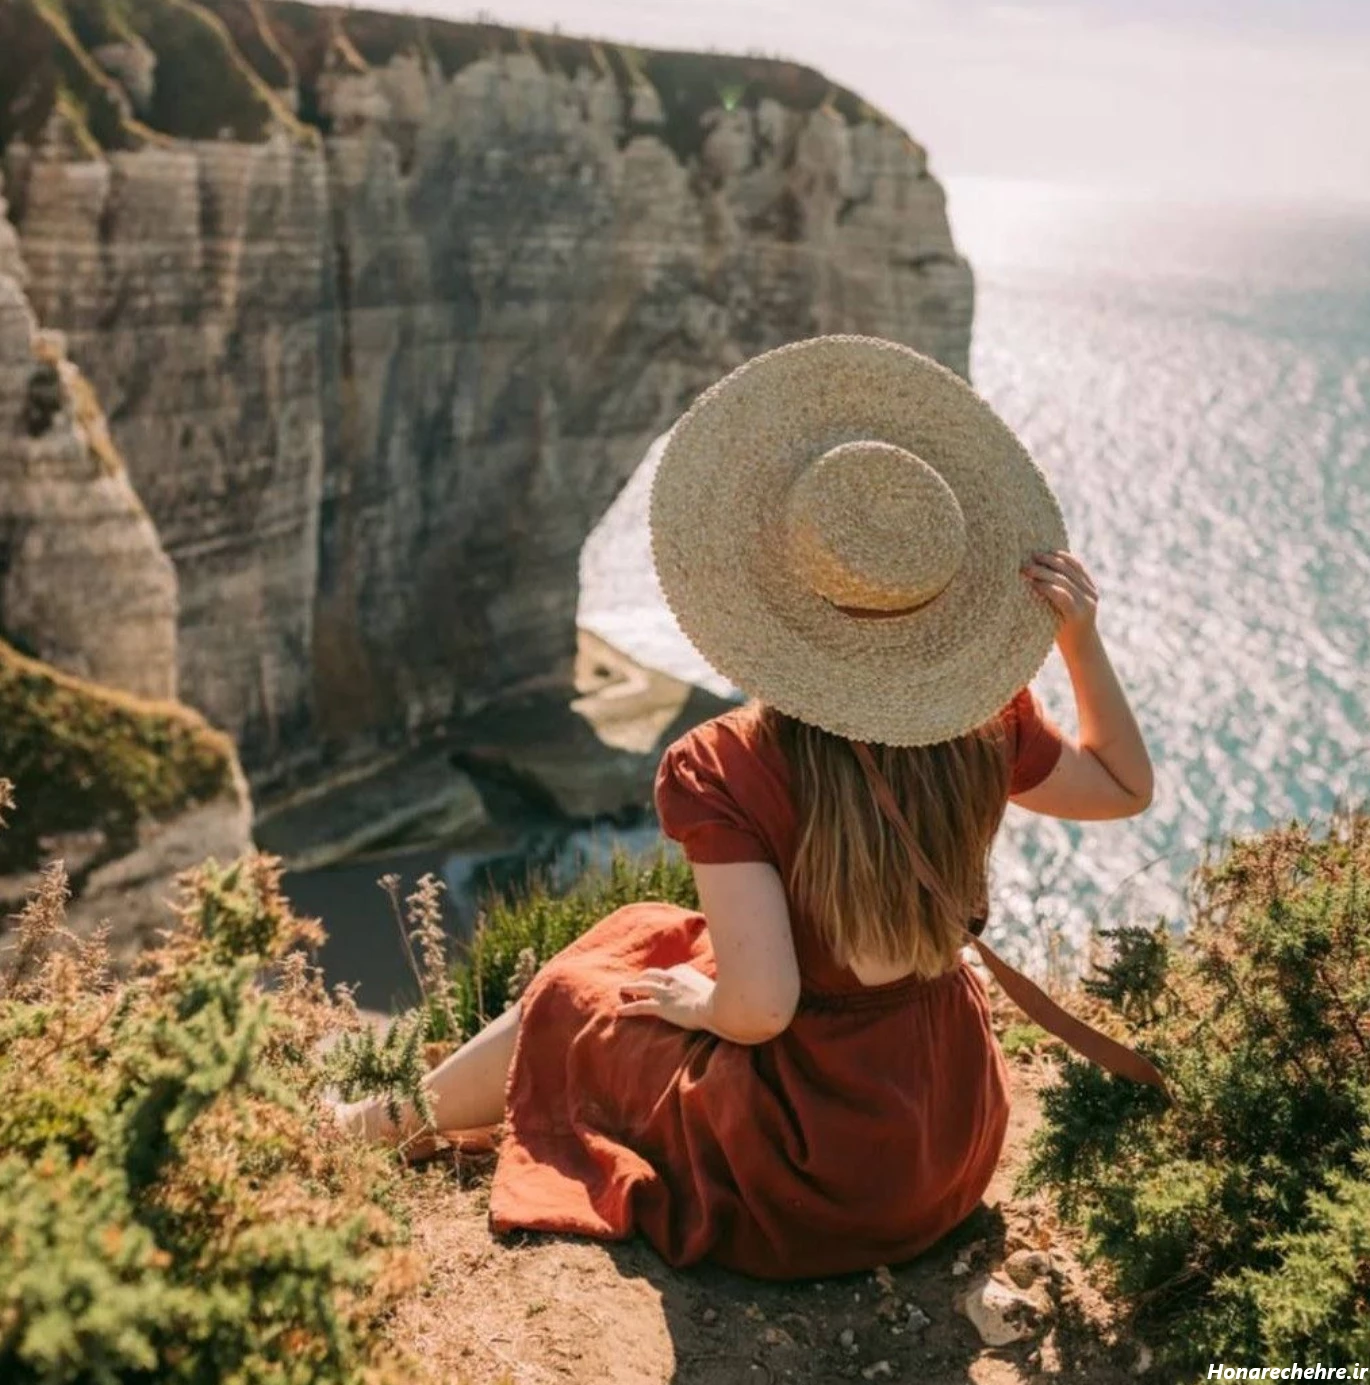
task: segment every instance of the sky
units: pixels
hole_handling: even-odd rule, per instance
[[[928,148],[932,172],[944,178],[1009,178],[1197,199],[1370,200],[1370,2],[1358,0],[824,0],[484,0],[483,13],[496,22],[609,38],[644,46],[777,54],[815,66],[887,112]],[[363,0],[363,7],[414,11],[456,19],[475,19],[479,7],[464,0]]]

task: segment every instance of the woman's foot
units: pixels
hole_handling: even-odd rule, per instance
[[[339,1127],[348,1133],[374,1143],[380,1143],[393,1146],[399,1143],[400,1132],[390,1117],[386,1102],[380,1098],[372,1097],[353,1102],[328,1101],[327,1106]]]

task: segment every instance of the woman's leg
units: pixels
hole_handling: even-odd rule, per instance
[[[431,1070],[424,1081],[434,1112],[434,1125],[437,1130],[462,1130],[498,1124],[503,1118],[505,1089],[522,1015],[521,1002],[516,1003]],[[373,1140],[397,1145],[424,1128],[411,1103],[402,1103],[398,1128],[390,1118],[384,1101],[373,1098],[340,1108],[339,1119],[348,1128]]]

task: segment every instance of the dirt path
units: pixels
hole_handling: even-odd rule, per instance
[[[1013,1061],[1014,1113],[1004,1160],[982,1206],[952,1236],[917,1260],[892,1271],[790,1285],[761,1283],[707,1267],[680,1274],[667,1269],[645,1244],[608,1245],[528,1234],[497,1242],[486,1229],[486,1179],[478,1172],[459,1179],[442,1167],[428,1170],[416,1195],[416,1243],[432,1268],[426,1295],[403,1308],[394,1335],[454,1385],[782,1385],[855,1380],[918,1382],[922,1385],[1015,1385],[1061,1380],[1117,1385],[1133,1380],[1140,1347],[1117,1330],[1107,1300],[1087,1281],[1069,1241],[1038,1201],[1012,1199],[1011,1186],[1039,1117],[1037,1093],[1050,1074],[1050,1058],[1031,1054]],[[954,1304],[967,1288],[1019,1249],[1049,1249],[1054,1270],[1034,1291],[1047,1293],[1052,1309],[1030,1339],[991,1348]]]

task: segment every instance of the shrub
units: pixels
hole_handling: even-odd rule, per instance
[[[539,881],[509,898],[492,901],[478,921],[473,942],[454,974],[454,1005],[460,1029],[468,1035],[505,1010],[527,984],[536,968],[584,933],[602,917],[630,903],[653,898],[691,909],[699,908],[691,868],[684,860],[660,846],[654,855],[638,860],[617,849],[606,871],[589,872],[571,890],[558,894]]]
[[[568,891],[555,891],[541,878],[506,897],[494,896],[480,916],[464,960],[449,969],[444,954],[438,894],[442,884],[427,874],[401,905],[398,877],[382,877],[422,997],[417,1008],[393,1020],[382,1037],[369,1028],[342,1035],[329,1057],[328,1070],[345,1099],[383,1096],[394,1120],[399,1118],[401,1101],[410,1101],[426,1124],[433,1116],[422,1084],[431,1064],[513,1004],[541,965],[607,914],[629,903],[655,898],[693,909],[699,905],[689,864],[662,846],[648,858],[635,858],[616,848],[607,870],[589,871]],[[421,1134],[412,1147],[421,1149],[427,1143]]]
[[[1201,1379],[1211,1362],[1364,1361],[1370,1357],[1370,815],[1341,815],[1320,840],[1296,823],[1229,844],[1225,856],[1196,872],[1194,916],[1182,941],[1173,942],[1166,926],[1112,930],[1117,954],[1087,988],[1126,1020],[1138,1042],[1166,1073],[1177,1101],[1166,1110],[1156,1090],[1114,1079],[1077,1060],[1066,1060],[1061,1083],[1044,1094],[1044,1115],[1021,1190],[1047,1189],[1064,1217],[1082,1223],[1090,1258],[1103,1263],[1158,1340],[1161,1361],[1185,1379]]]
[[[0,963],[0,1378],[8,1385],[66,1382],[380,1382],[414,1374],[382,1341],[386,1312],[420,1278],[399,1213],[400,1174],[392,1157],[340,1135],[320,1101],[325,1072],[316,1051],[325,1032],[359,1023],[344,994],[330,999],[299,946],[322,940],[317,923],[296,919],[280,896],[278,863],[255,855],[224,868],[211,861],[180,878],[179,920],[128,981],[110,978],[101,938],[79,941],[63,926],[66,882],[60,865],[50,866],[17,921],[16,935]]]

